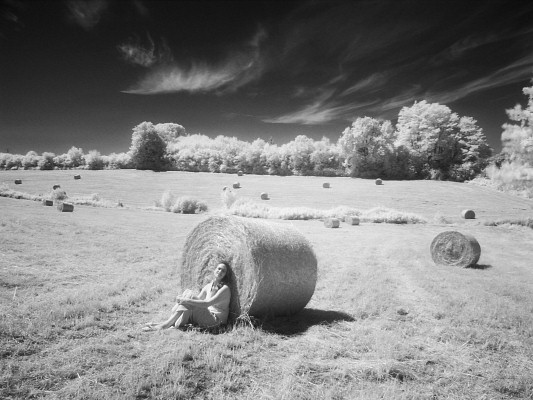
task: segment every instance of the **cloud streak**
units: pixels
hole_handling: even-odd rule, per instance
[[[72,0],[66,2],[69,12],[69,18],[78,25],[87,30],[93,29],[100,21],[101,17],[108,7],[108,2],[104,0],[94,0],[90,1],[78,0]]]

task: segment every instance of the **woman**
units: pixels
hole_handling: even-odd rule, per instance
[[[172,309],[172,313],[166,321],[157,324],[149,323],[143,329],[143,331],[159,330],[174,327],[178,328],[189,323],[197,324],[202,327],[214,327],[226,323],[228,318],[231,293],[229,286],[229,267],[227,263],[221,262],[215,268],[213,272],[214,278],[212,282],[203,287],[198,296],[189,296],[185,290],[184,294],[176,298],[177,303]]]

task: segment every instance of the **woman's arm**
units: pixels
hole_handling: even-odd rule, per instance
[[[183,304],[183,300],[188,299],[197,299],[202,300],[200,299],[205,299],[207,295],[207,293],[210,287],[210,284],[209,284],[205,286],[204,286],[198,295],[194,295],[189,298],[187,297],[183,297],[182,295],[178,295],[176,298],[176,302],[180,304]]]
[[[186,305],[202,307],[206,308],[212,305],[217,303],[225,296],[230,295],[230,291],[229,286],[225,285],[221,288],[220,288],[214,296],[207,300],[205,298],[199,299],[180,299],[179,304]]]

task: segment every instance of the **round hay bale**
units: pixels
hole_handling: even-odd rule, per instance
[[[330,228],[339,228],[340,224],[340,220],[336,218],[326,218],[324,222],[325,227]]]
[[[43,205],[46,206],[53,206],[53,201],[48,199],[44,199],[43,201]]]
[[[479,243],[473,236],[455,231],[447,231],[439,234],[434,238],[431,244],[430,249],[433,260],[436,264],[453,266],[466,267],[474,265],[478,262],[481,251]]]
[[[359,217],[355,216],[346,216],[343,221],[349,225],[359,225],[360,221]]]
[[[382,180],[379,178],[378,177],[375,181],[375,184],[378,185],[382,185]]]
[[[77,180],[81,179],[81,176],[79,175],[74,175],[74,179]]]
[[[73,212],[74,206],[74,204],[61,202],[57,205],[57,209],[61,212]]]
[[[57,185],[53,185],[53,190],[55,190],[61,187],[59,184],[55,184]]]
[[[22,180],[21,179],[17,179],[13,182],[16,184],[22,184]]]
[[[304,308],[314,293],[317,277],[317,260],[311,245],[303,235],[290,225],[232,216],[213,216],[200,223],[188,234],[183,251],[180,275],[182,289],[187,288],[200,287],[212,278],[212,270],[221,260],[230,264],[230,286],[232,294],[229,319],[233,320],[241,315],[264,316],[287,315],[295,313]]]
[[[329,182],[325,182],[324,184],[323,182],[323,188],[330,188],[330,183]]]
[[[237,173],[238,176],[243,176],[243,172],[239,170]]]
[[[233,188],[236,189],[241,188],[240,184],[239,182],[235,182],[234,184],[233,182]]]
[[[467,209],[462,211],[462,217],[465,219],[475,219],[475,213],[474,211],[470,209]]]
[[[269,196],[268,193],[264,192],[262,192],[260,196],[262,200],[269,200]]]

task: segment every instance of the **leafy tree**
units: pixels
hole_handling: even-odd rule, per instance
[[[23,168],[27,169],[30,168],[36,168],[39,160],[39,156],[37,152],[33,151],[28,151],[22,160],[22,164]]]
[[[41,170],[53,170],[54,168],[54,160],[55,154],[50,152],[43,152],[41,156],[41,158],[38,162],[38,168]]]
[[[130,151],[131,160],[134,168],[144,170],[148,169],[155,170],[165,170],[168,166],[168,161],[166,155],[166,151],[167,145],[157,132],[154,126],[151,122],[143,122],[133,128],[132,141]]]
[[[87,165],[88,170],[100,170],[104,168],[104,160],[101,155],[99,151],[95,150],[90,150],[88,154],[84,156],[86,166]]]
[[[179,137],[187,135],[185,128],[181,125],[174,123],[160,123],[153,126],[158,134],[163,140],[167,145],[176,141]]]
[[[82,165],[84,161],[84,155],[83,150],[84,149],[73,146],[68,150],[67,154],[66,167],[73,168],[74,168],[78,167]]]

